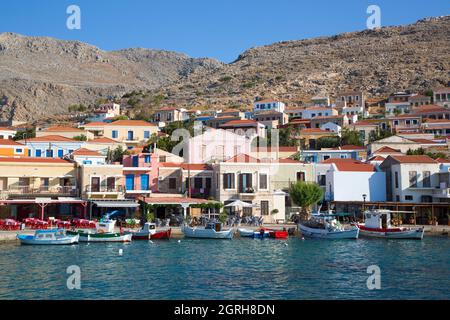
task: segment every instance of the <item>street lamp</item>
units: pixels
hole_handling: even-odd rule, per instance
[[[365,194],[362,195],[363,199],[363,209],[362,207],[363,211],[364,213],[365,207],[365,203],[367,195]]]

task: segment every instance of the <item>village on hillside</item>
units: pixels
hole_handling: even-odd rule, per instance
[[[27,123],[5,123],[0,132],[0,218],[18,221],[34,217],[43,223],[50,217],[65,220],[77,218],[93,220],[112,210],[121,211],[125,221],[142,218],[143,206],[151,207],[154,220],[168,225],[182,218],[200,219],[204,214],[219,216],[224,221],[238,212],[242,217],[252,217],[263,223],[284,223],[295,220],[309,205],[291,197],[290,188],[299,182],[320,186],[323,198],[309,209],[348,214],[360,219],[365,208],[386,209],[415,213],[399,215],[395,224],[446,225],[450,223],[450,87],[442,87],[426,93],[395,92],[385,99],[368,98],[364,92],[356,91],[343,92],[331,97],[325,94],[313,97],[302,106],[290,106],[288,102],[269,97],[255,101],[251,109],[191,110],[176,106],[161,107],[148,119],[132,119],[127,116],[127,107],[111,101],[97,105],[81,119],[74,116],[75,121],[35,127]],[[240,209],[227,205],[238,200],[250,204]]]

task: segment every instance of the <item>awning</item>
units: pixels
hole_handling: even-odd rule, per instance
[[[139,206],[140,205],[136,202],[132,200],[126,201],[128,200],[119,201],[121,200],[117,200],[113,201],[93,201],[93,202],[97,207],[116,208],[135,208]]]

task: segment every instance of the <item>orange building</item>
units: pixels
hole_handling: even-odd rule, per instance
[[[24,157],[28,157],[28,149],[25,145],[9,139],[0,139],[0,157],[12,157],[17,156]]]

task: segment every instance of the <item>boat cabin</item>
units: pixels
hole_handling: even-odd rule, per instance
[[[114,220],[102,220],[97,223],[96,228],[98,233],[113,233],[116,221]]]
[[[370,228],[381,229],[385,229],[390,227],[391,225],[391,216],[390,211],[386,210],[377,210],[375,211],[366,211],[364,214],[365,223],[365,227]]]
[[[53,229],[49,230],[37,230],[35,233],[35,234],[34,238],[38,240],[56,240],[57,236],[64,236],[65,234],[65,230],[63,229]]]
[[[143,227],[143,231],[147,231],[147,232],[149,231],[156,230],[156,225],[155,223],[147,222],[146,222]]]
[[[205,229],[212,229],[216,231],[216,232],[220,232],[222,229],[222,223],[218,222],[209,222],[205,227]]]

